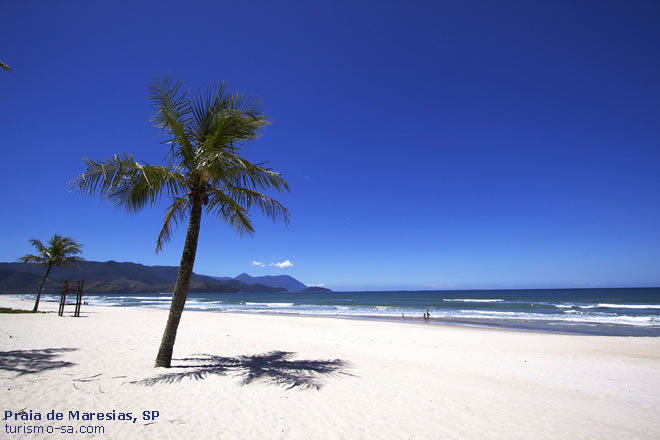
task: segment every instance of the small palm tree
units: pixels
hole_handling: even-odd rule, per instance
[[[53,266],[61,267],[74,265],[84,261],[84,259],[78,256],[81,252],[82,245],[74,242],[71,238],[60,236],[56,234],[48,241],[48,248],[40,240],[34,239],[29,240],[31,244],[35,247],[37,254],[28,254],[19,258],[18,261],[24,263],[34,263],[47,266],[46,271],[41,281],[33,310],[34,312],[38,311],[38,307],[43,286]]]
[[[290,190],[280,174],[264,167],[265,163],[253,164],[239,155],[245,142],[257,137],[262,127],[268,123],[261,109],[261,101],[243,94],[227,94],[224,82],[211,88],[193,98],[181,88],[183,83],[166,78],[156,82],[148,89],[148,93],[157,110],[154,119],[156,126],[169,136],[166,142],[169,146],[163,166],[136,162],[130,154],[116,155],[108,160],[97,162],[84,158],[87,167],[84,173],[71,182],[75,190],[92,195],[97,194],[132,212],[149,205],[154,205],[164,193],[170,202],[161,231],[156,241],[156,252],[160,251],[171,236],[174,227],[188,218],[188,228],[167,322],[155,363],[155,367],[170,367],[177,330],[186,300],[195,259],[202,215],[203,211],[234,227],[240,233],[254,233],[249,211],[255,208],[274,220],[281,219],[288,223],[289,213],[280,203],[259,191],[265,189]]]

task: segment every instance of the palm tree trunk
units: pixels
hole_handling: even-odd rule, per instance
[[[43,286],[47,278],[52,267],[52,263],[49,263],[46,271],[41,281],[38,292],[33,310],[33,312],[37,312],[38,311],[38,307]]]
[[[195,259],[199,233],[201,222],[202,206],[201,197],[198,195],[192,195],[192,205],[187,234],[171,304],[169,315],[156,360],[155,367],[164,367],[169,368],[171,364],[172,355],[178,327],[184,307],[187,296]]]

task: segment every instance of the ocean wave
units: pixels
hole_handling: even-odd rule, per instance
[[[660,309],[660,305],[638,304],[616,304],[604,303],[600,303],[596,307],[603,308],[607,308],[630,309]]]
[[[190,305],[186,304],[185,308],[195,310],[215,310],[218,308],[212,305],[194,304]]]
[[[638,302],[606,296],[598,299],[584,300],[568,298],[536,298],[525,300],[494,298],[499,293],[492,293],[490,298],[448,298],[436,297],[428,301],[432,322],[457,321],[484,323],[511,322],[517,321],[523,324],[532,325],[543,322],[549,324],[614,326],[623,325],[660,328],[660,303],[654,303],[654,299],[635,298]],[[185,309],[204,311],[243,313],[273,313],[330,317],[375,318],[400,321],[403,313],[406,321],[421,322],[423,313],[428,308],[417,299],[409,300],[405,297],[389,300],[385,298],[371,298],[367,301],[351,298],[332,300],[328,303],[317,303],[316,298],[308,299],[304,297],[296,302],[268,302],[280,298],[263,296],[227,297],[224,302],[211,295],[205,296],[188,297]],[[82,301],[89,301],[90,305],[109,306],[132,306],[165,309],[170,306],[171,297],[161,294],[143,294],[139,296],[120,295],[84,296]],[[42,295],[42,300],[59,301],[59,295]],[[628,301],[628,303],[598,302],[599,301]]]
[[[531,315],[537,315],[535,314],[528,313],[510,312],[496,311],[474,310],[459,310],[458,313],[471,313],[479,315],[506,316],[510,316]]]
[[[596,323],[601,324],[618,325],[625,324],[623,325],[644,326],[660,326],[660,319],[655,316],[630,316],[624,315],[610,316],[588,315],[571,315],[564,318],[565,321],[579,322]]]
[[[123,303],[107,301],[105,302],[88,302],[88,305],[99,306],[108,307],[112,307],[121,306],[122,304]],[[85,301],[83,297],[83,299],[83,304]]]
[[[262,303],[256,302],[258,303],[252,302],[245,302],[245,305],[249,306],[270,307],[290,307],[294,306],[294,303]]]
[[[461,317],[459,318],[515,320],[550,321],[585,323],[593,323],[614,325],[621,324],[637,326],[660,326],[660,316],[633,316],[604,313],[600,314],[592,313],[581,313],[577,311],[566,311],[562,314],[519,313],[515,312],[482,311],[466,310],[462,310],[456,315],[452,316],[451,313],[440,317],[453,318]]]

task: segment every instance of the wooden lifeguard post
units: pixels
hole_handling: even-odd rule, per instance
[[[84,283],[84,280],[65,280],[63,284],[60,302],[59,307],[58,316],[63,316],[64,310],[65,305],[75,305],[74,317],[79,317],[82,303],[82,299]],[[68,294],[76,294],[75,302],[67,303],[66,300]]]

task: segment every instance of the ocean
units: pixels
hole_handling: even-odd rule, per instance
[[[567,289],[412,291],[293,293],[247,293],[189,294],[185,309],[224,313],[261,313],[385,320],[413,323],[423,323],[422,315],[427,309],[431,316],[430,324],[449,324],[590,335],[633,336],[660,336],[660,288],[609,288],[605,289]],[[172,294],[157,293],[153,294],[86,294],[83,299],[91,305],[169,308]],[[44,300],[60,301],[57,295],[42,295]]]

